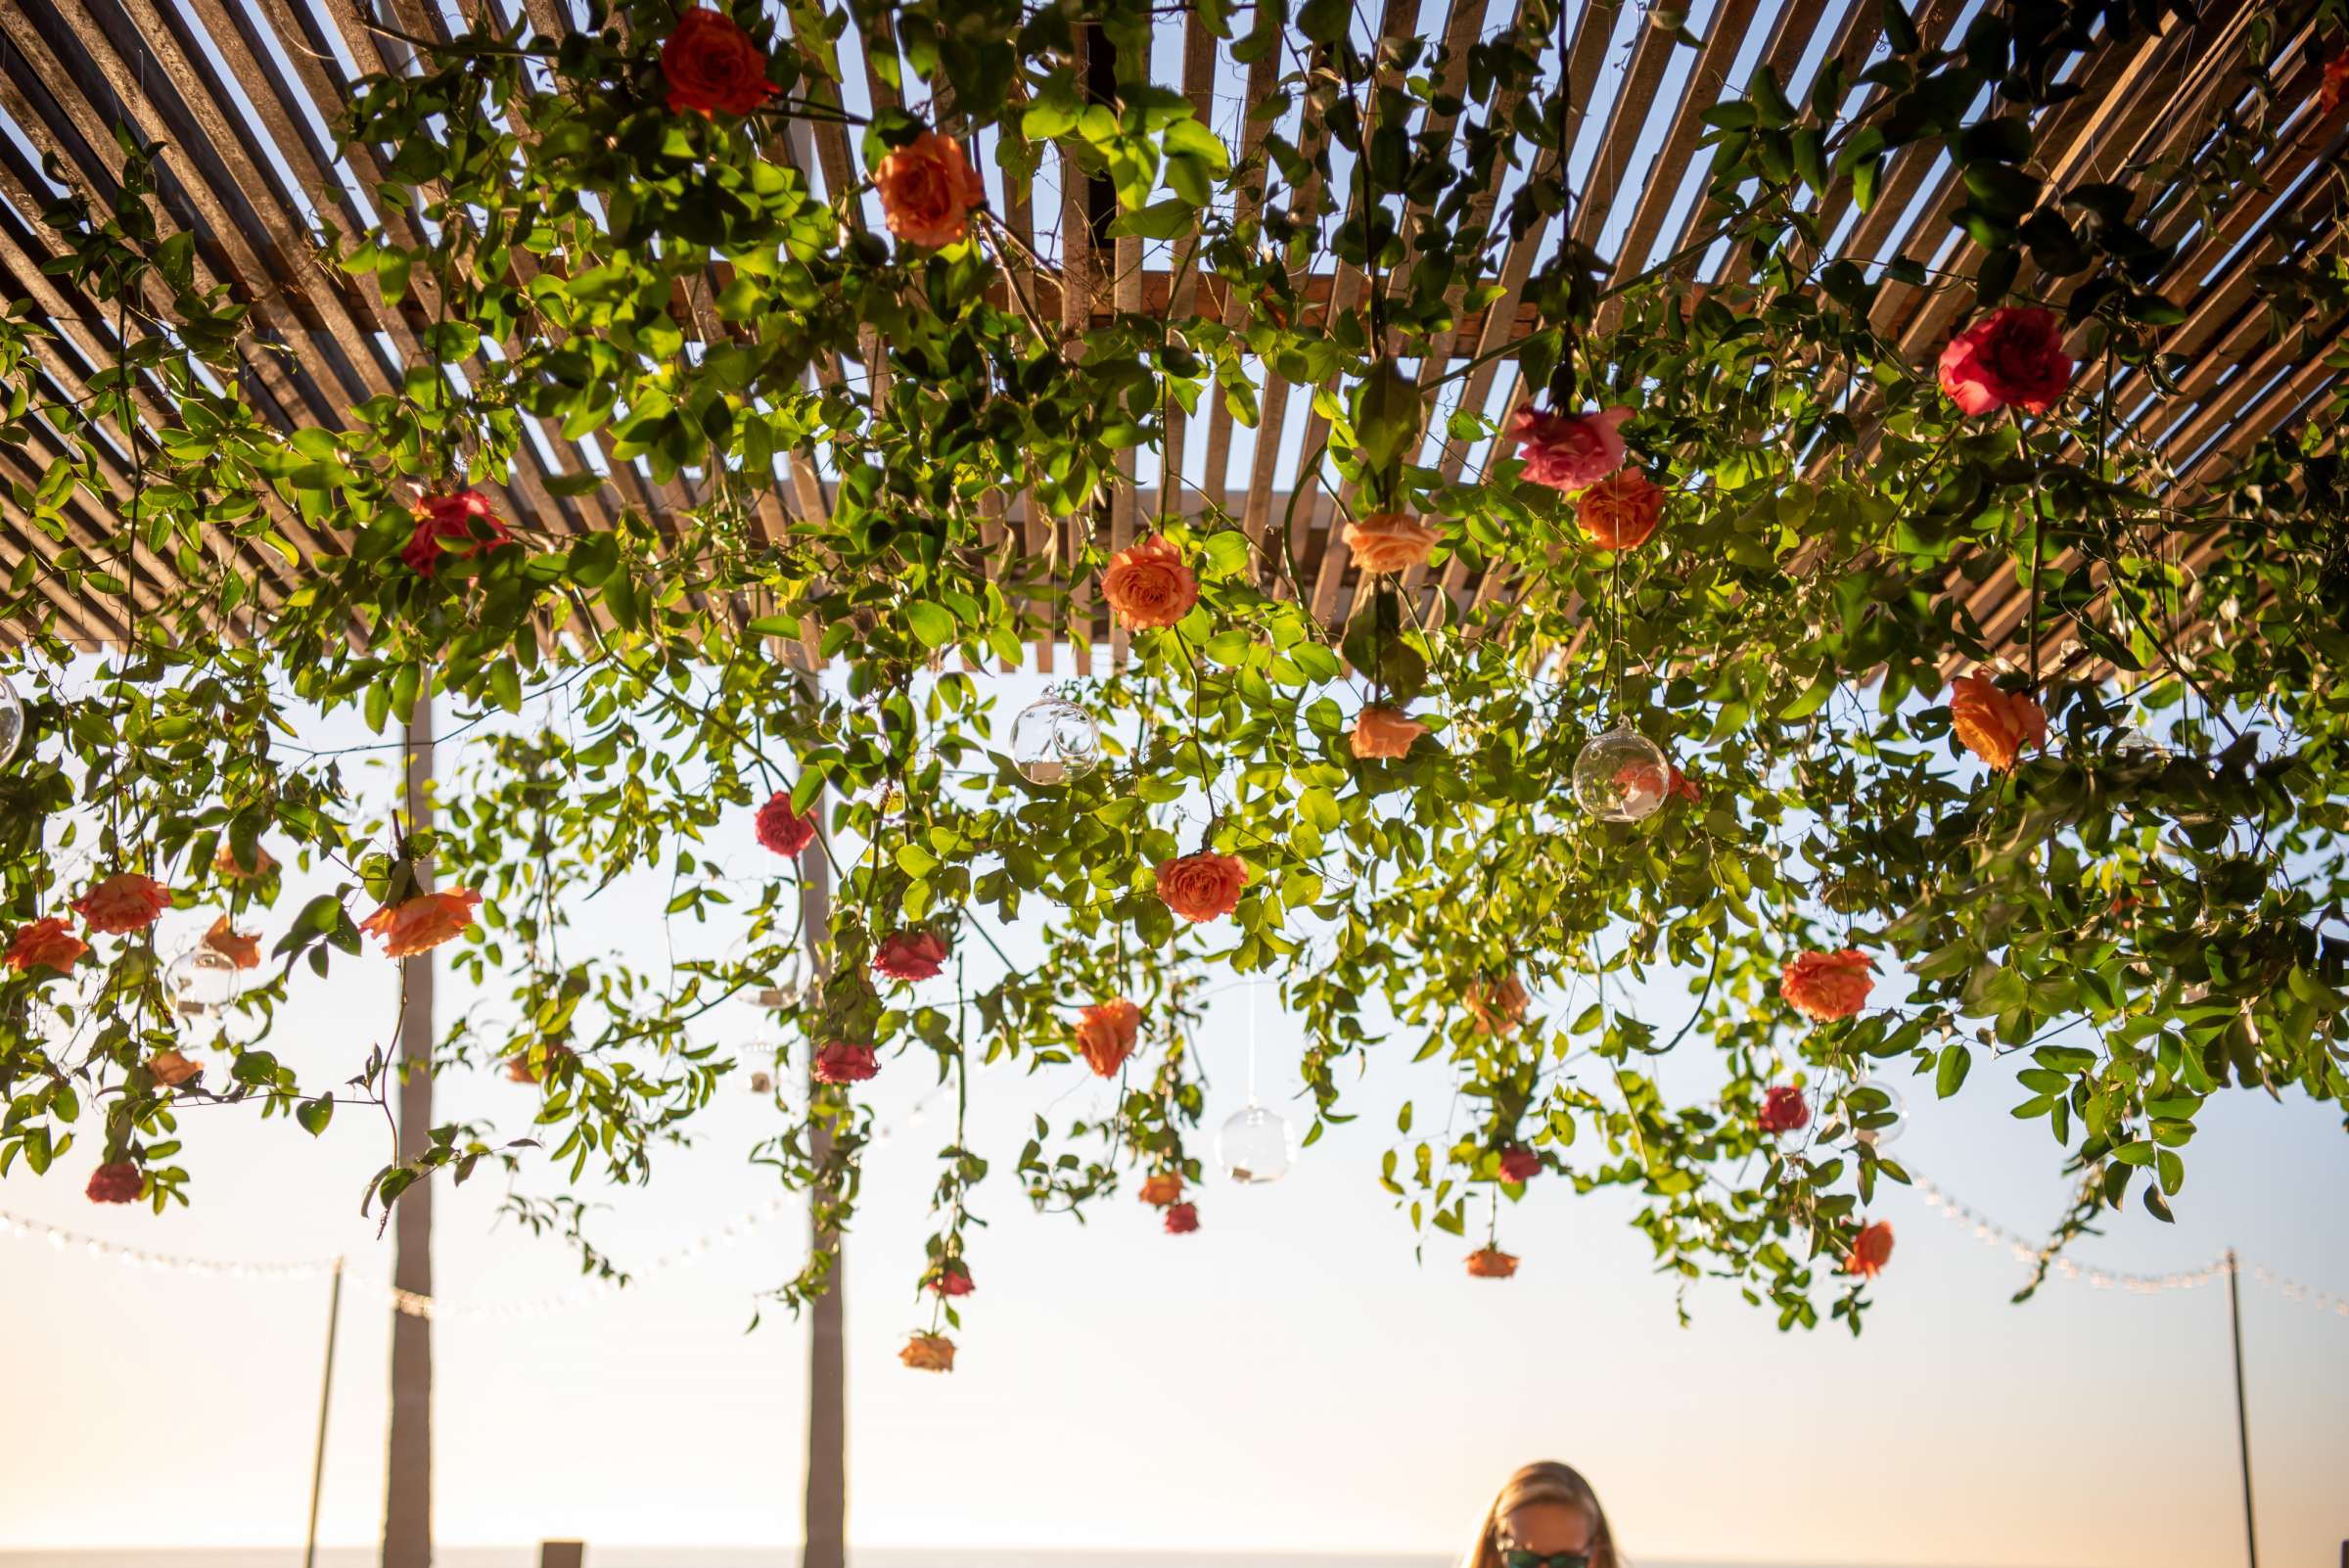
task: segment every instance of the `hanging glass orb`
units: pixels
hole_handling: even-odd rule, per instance
[[[1016,768],[1029,783],[1050,787],[1074,783],[1091,773],[1100,764],[1100,734],[1095,719],[1081,707],[1057,695],[1047,694],[1022,711],[1015,719],[1012,734],[1012,758]]]
[[[2135,726],[2125,726],[2115,734],[2112,743],[2112,750],[2124,760],[2135,761],[2159,761],[2169,757],[2169,748],[2165,743],[2144,729]]]
[[[1846,1094],[1845,1106],[1853,1121],[1855,1137],[1860,1141],[1879,1148],[1898,1140],[1908,1129],[1909,1121],[1902,1093],[1883,1081],[1871,1078],[1856,1084]]]
[[[1601,821],[1635,822],[1652,815],[1666,801],[1670,780],[1670,767],[1660,748],[1635,730],[1621,725],[1589,740],[1579,754],[1574,769],[1573,793],[1584,809]]]
[[[1218,1135],[1218,1161],[1230,1180],[1244,1184],[1261,1184],[1278,1180],[1287,1174],[1295,1158],[1295,1133],[1286,1120],[1270,1109],[1252,1103],[1225,1120]]]
[[[207,947],[198,947],[176,958],[166,969],[165,984],[175,1011],[189,1019],[214,1018],[224,1013],[233,1002],[241,987],[238,968],[230,957]]]
[[[23,703],[12,683],[4,676],[0,676],[0,766],[4,766],[14,759],[22,743],[25,727],[25,716]]]

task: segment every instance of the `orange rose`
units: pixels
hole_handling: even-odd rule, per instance
[[[1075,1031],[1079,1051],[1094,1073],[1104,1079],[1114,1077],[1134,1048],[1140,1013],[1137,1004],[1123,996],[1084,1008]]]
[[[1157,869],[1157,894],[1174,913],[1194,923],[1202,923],[1232,913],[1248,879],[1245,867],[1237,857],[1205,852],[1165,861]]]
[[[1471,1014],[1477,1034],[1504,1035],[1513,1031],[1522,1021],[1530,1007],[1530,996],[1514,974],[1510,973],[1496,981],[1490,980],[1473,983],[1465,991],[1463,1000]]]
[[[279,862],[264,850],[256,846],[254,852],[254,865],[249,869],[240,864],[231,846],[223,843],[217,851],[212,863],[213,872],[224,879],[235,880],[256,879],[266,876],[277,869]]]
[[[1674,763],[1671,767],[1667,794],[1690,803],[1701,802],[1701,789],[1697,783],[1683,774]]]
[[[1954,682],[1951,706],[1953,726],[1959,741],[1995,770],[2011,771],[2017,764],[2023,746],[2044,747],[2048,725],[2044,710],[2028,695],[2005,692],[1978,673],[1960,677]]]
[[[1363,572],[1374,575],[1393,575],[1423,564],[1442,536],[1408,514],[1397,512],[1374,513],[1346,525],[1342,534],[1355,560]]]
[[[927,1333],[915,1333],[900,1352],[899,1359],[902,1364],[913,1369],[941,1373],[951,1373],[957,1348],[951,1340],[942,1335]]]
[[[233,930],[224,914],[216,920],[204,939],[205,947],[228,957],[238,970],[257,969],[260,962],[259,949],[260,938],[256,935],[238,934]]]
[[[402,958],[428,951],[458,936],[478,923],[475,912],[483,897],[470,889],[415,896],[395,907],[386,905],[360,924],[360,931],[383,938],[385,954],[392,958]]]
[[[1893,1227],[1889,1222],[1879,1222],[1863,1227],[1855,1239],[1852,1251],[1843,1266],[1843,1272],[1873,1279],[1885,1268],[1892,1253],[1894,1241]]]
[[[874,174],[888,228],[899,241],[936,250],[964,240],[967,232],[969,211],[987,202],[986,189],[957,142],[925,128],[911,143],[885,156]]]
[[[20,927],[13,934],[1,962],[22,974],[36,966],[45,967],[59,973],[67,973],[89,949],[88,945],[71,934],[67,920],[56,917],[43,917]]]
[[[1514,1275],[1520,1260],[1496,1246],[1489,1246],[1467,1256],[1465,1261],[1468,1275],[1480,1278],[1508,1278]]]
[[[1659,523],[1665,493],[1638,469],[1619,469],[1582,491],[1577,504],[1577,519],[1585,532],[1600,547],[1611,550],[1624,550],[1637,547],[1652,534]]]
[[[1379,706],[1362,709],[1351,735],[1352,752],[1358,760],[1394,760],[1405,757],[1419,737],[1427,733],[1427,726],[1411,718],[1401,711],[1390,707]]]
[[[1178,1173],[1168,1171],[1154,1174],[1146,1178],[1139,1190],[1139,1200],[1148,1205],[1164,1208],[1174,1204],[1179,1200],[1183,1187],[1182,1177]]]
[[[766,77],[767,56],[731,18],[715,10],[698,7],[685,11],[663,46],[660,65],[668,88],[668,106],[671,113],[747,115],[759,109],[775,89]]]
[[[1175,547],[1155,532],[1142,541],[1113,556],[1103,579],[1103,593],[1119,622],[1130,629],[1173,626],[1197,603],[1197,580]]]
[[[1872,961],[1864,953],[1852,948],[1833,952],[1806,951],[1783,967],[1780,988],[1781,996],[1797,1010],[1818,1021],[1840,1020],[1856,1015],[1865,1003],[1872,987]]]
[[[164,1050],[148,1059],[145,1065],[157,1082],[166,1087],[177,1087],[191,1081],[203,1071],[202,1065],[176,1050]]]
[[[123,872],[99,883],[71,904],[94,932],[123,934],[148,929],[171,901],[171,891],[143,875]]]
[[[2325,65],[2319,98],[2322,110],[2328,114],[2338,109],[2345,101],[2349,101],[2349,51],[2345,51]]]

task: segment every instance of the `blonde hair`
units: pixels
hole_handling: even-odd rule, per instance
[[[1520,1507],[1538,1503],[1566,1504],[1583,1510],[1592,1526],[1589,1557],[1592,1568],[1623,1568],[1604,1510],[1591,1485],[1575,1469],[1557,1461],[1540,1461],[1524,1466],[1508,1478],[1487,1511],[1475,1541],[1461,1561],[1461,1568],[1501,1568],[1498,1540],[1507,1516]]]

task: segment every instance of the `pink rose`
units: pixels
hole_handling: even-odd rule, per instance
[[[873,1046],[834,1040],[827,1043],[817,1052],[812,1075],[818,1083],[837,1084],[868,1081],[878,1076],[879,1067]]]
[[[1800,1130],[1811,1122],[1811,1110],[1801,1090],[1791,1085],[1773,1085],[1767,1089],[1758,1120],[1759,1130],[1773,1134]]]
[[[760,844],[777,854],[795,857],[813,841],[816,831],[814,816],[801,817],[792,808],[790,793],[786,791],[777,793],[757,812],[756,835]]]
[[[876,971],[892,979],[909,982],[927,980],[940,974],[949,950],[947,945],[938,934],[926,929],[899,931],[883,940],[871,963]]]
[[[1618,406],[1590,415],[1567,415],[1525,408],[1518,411],[1509,433],[1526,464],[1522,476],[1529,482],[1570,493],[1587,488],[1620,468],[1628,451],[1618,430],[1634,411]]]
[[[1529,1180],[1543,1169],[1540,1156],[1530,1148],[1514,1146],[1501,1151],[1498,1163],[1499,1176],[1506,1182],[1520,1184]]]
[[[2046,309],[2004,307],[1952,339],[1939,357],[1940,387],[1966,415],[1985,415],[2009,403],[2035,414],[2045,414],[2062,395],[2074,375],[2074,362],[2064,351],[2062,333],[2054,315]]]

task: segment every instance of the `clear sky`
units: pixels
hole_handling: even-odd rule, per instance
[[[1579,1199],[1552,1177],[1502,1218],[1501,1240],[1526,1261],[1512,1282],[1464,1278],[1460,1243],[1437,1236],[1423,1264],[1373,1176],[1396,1104],[1443,1105],[1440,1070],[1405,1065],[1406,1044],[1358,1085],[1362,1120],[1324,1138],[1280,1185],[1205,1190],[1198,1235],[1172,1238],[1128,1195],[1083,1223],[1032,1216],[1006,1171],[1035,1110],[1064,1119],[1103,1094],[1077,1067],[976,1078],[973,1131],[998,1172],[981,1190],[961,1366],[944,1379],[900,1369],[895,1351],[927,1314],[913,1295],[941,1119],[907,1122],[929,1082],[925,1061],[898,1060],[872,1087],[896,1135],[873,1156],[848,1270],[852,1538],[861,1545],[1452,1550],[1501,1476],[1529,1457],[1563,1456],[1590,1473],[1637,1556],[1793,1563],[2208,1565],[2241,1560],[2224,1288],[2142,1297],[2054,1281],[2030,1305],[2007,1306],[2017,1266],[1903,1191],[1879,1202],[1900,1237],[1865,1336],[1780,1334],[1724,1284],[1699,1287],[1684,1330],[1619,1196]],[[797,1267],[806,1221],[797,1206],[732,1248],[655,1275],[630,1294],[521,1321],[451,1320],[437,1327],[438,1533],[445,1544],[522,1543],[553,1535],[617,1545],[796,1545],[806,1336],[780,1312],[746,1335],[754,1295]],[[302,1530],[327,1285],[154,1273],[0,1235],[0,1546],[295,1544]],[[356,1205],[389,1141],[385,1124],[345,1109],[322,1141],[232,1109],[191,1109],[183,1118],[197,1205],[164,1218],[86,1204],[87,1142],[50,1177],[0,1179],[0,1209],[150,1248],[247,1261],[349,1255],[322,1538],[364,1545],[380,1527],[390,1254]],[[2349,1293],[2349,1147],[2335,1108],[2229,1093],[2205,1112],[2174,1228],[2136,1214],[2077,1250],[2082,1262],[2147,1271],[2190,1268],[2227,1246],[2320,1288]],[[2245,1281],[2243,1312],[2263,1550],[2271,1563],[2330,1562],[2349,1527],[2349,1323]],[[1898,1153],[1988,1216],[2036,1234],[2067,1194],[2045,1125],[2008,1119],[2019,1093],[1981,1071],[1957,1103],[1906,1083],[1914,1125]],[[742,1154],[774,1114],[744,1080],[703,1119],[699,1147],[663,1154],[652,1187],[605,1193],[597,1235],[636,1266],[772,1199]],[[438,1197],[439,1293],[454,1308],[540,1299],[574,1280],[562,1248],[492,1224],[497,1177]],[[274,1047],[320,1078],[348,1074],[392,1028],[392,973],[372,957],[302,987]],[[1220,994],[1202,1044],[1213,1127],[1244,1101],[1251,1029],[1268,1101],[1292,1092],[1300,1037],[1267,990]],[[485,1074],[442,1081],[440,1116],[493,1115],[523,1132],[533,1091]],[[625,886],[580,913],[591,941],[642,941]],[[748,1045],[761,1023],[752,1007],[713,1018],[713,1038]],[[1641,1015],[1670,1027],[1686,999],[1651,991]],[[731,864],[761,874],[745,812]],[[164,945],[191,941],[210,915],[180,913]],[[1029,699],[1033,679],[1004,678],[1003,714]],[[443,977],[443,1017],[474,998]],[[312,745],[359,739],[336,721]]]

